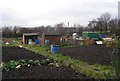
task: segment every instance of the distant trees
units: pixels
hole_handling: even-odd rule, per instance
[[[64,23],[62,22],[60,23],[55,25],[55,30],[56,30],[61,34],[63,34],[64,33],[63,28],[64,30],[63,26],[64,28]]]
[[[12,36],[12,27],[2,27],[2,35],[3,37],[7,37],[8,38]]]
[[[98,30],[99,31],[99,29],[96,29],[99,28],[97,27],[97,23],[98,23],[94,18],[92,21],[89,21],[88,27],[90,28],[90,31],[95,31]],[[97,27],[97,28],[96,28]]]
[[[111,34],[117,34],[118,26],[118,19],[114,18],[116,19],[111,19],[108,24],[109,28]]]
[[[13,37],[17,37],[21,36],[20,31],[19,33],[20,27],[18,26],[14,26],[12,31],[13,33]]]
[[[98,21],[101,21],[102,26],[102,30],[103,29],[105,33],[109,32],[109,26],[108,25],[111,17],[110,13],[107,13],[107,12],[103,14],[98,18]]]
[[[82,32],[85,31],[97,31],[101,33],[108,34],[113,34],[120,35],[120,20],[116,19],[118,18],[113,18],[112,20],[110,13],[106,13],[108,12],[101,14],[100,17],[96,18],[98,19],[93,19],[90,21],[89,22],[87,26],[85,27],[79,24],[75,24],[74,26],[69,26],[69,22],[67,26],[66,27],[65,23],[61,22],[53,26],[53,27],[49,25],[45,27],[46,26],[41,26],[30,28],[32,27],[26,28],[27,27],[13,26],[14,27],[10,26],[6,26],[2,28],[2,33],[3,37],[22,37],[23,32],[24,33],[28,33],[27,32],[31,33],[35,32],[41,35],[42,34],[46,32],[56,31],[60,33],[62,35],[70,34],[71,36],[74,33],[79,33],[77,34],[82,35]]]
[[[116,32],[118,31],[118,23],[119,23],[117,18],[111,19],[111,17],[110,13],[107,13],[107,12],[101,15],[101,16],[96,19],[94,19],[90,21],[89,22],[88,27],[90,31],[99,31],[101,33],[110,34],[114,34],[118,35],[120,33]],[[119,32],[120,32],[120,31],[119,30]]]
[[[2,27],[2,37],[10,38],[11,37],[19,37],[20,35],[19,31],[19,27],[17,26],[11,27],[13,26],[4,26],[6,27]]]

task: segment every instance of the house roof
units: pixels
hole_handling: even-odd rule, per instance
[[[39,35],[36,33],[23,33],[24,36],[36,35]]]

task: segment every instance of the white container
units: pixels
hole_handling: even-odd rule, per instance
[[[28,44],[32,44],[32,39],[29,39],[28,42]]]

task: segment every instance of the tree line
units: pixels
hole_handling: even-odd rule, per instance
[[[81,35],[83,31],[94,31],[92,32],[96,31],[104,34],[110,35],[114,34],[115,35],[120,35],[120,20],[117,19],[119,18],[111,18],[111,14],[107,12],[102,14],[101,13],[100,17],[99,17],[95,19],[93,19],[90,21],[89,22],[87,26],[83,26],[79,24],[75,24],[74,26],[69,26],[69,24],[68,22],[68,26],[65,26],[64,22],[59,23],[53,26],[47,25],[49,26],[41,26],[35,27],[29,28],[31,27],[25,28],[27,27],[13,26],[6,26],[2,27],[2,36],[7,38],[16,37],[14,38],[18,37],[22,37],[22,34],[25,33],[34,33],[32,32],[36,33],[35,32],[41,35],[42,34],[46,32],[56,31],[60,33],[61,35],[65,35],[67,34],[71,35],[75,32],[79,34],[80,35]]]

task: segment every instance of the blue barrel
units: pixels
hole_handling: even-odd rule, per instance
[[[39,40],[37,39],[35,39],[35,43],[36,45],[39,44]]]
[[[58,53],[59,51],[59,46],[57,45],[51,45],[51,52],[54,53]]]
[[[106,38],[107,36],[103,34],[101,34],[101,38]]]

